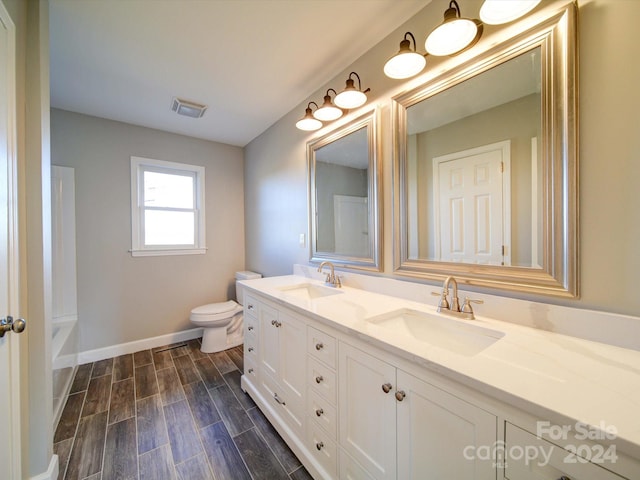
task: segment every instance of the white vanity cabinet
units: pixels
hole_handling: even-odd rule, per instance
[[[497,440],[497,417],[349,344],[341,342],[339,346],[339,445],[375,479],[423,479],[427,478],[496,480],[496,468],[492,462],[479,460],[468,454],[468,459],[464,457],[465,451],[472,452],[479,446],[493,446]]]
[[[266,397],[295,432],[299,435],[304,435],[305,395],[306,383],[306,324],[304,320],[289,310],[277,307],[263,300],[258,300],[259,343],[258,348],[259,368],[258,377],[259,385]]]
[[[545,416],[528,412],[524,407],[505,403],[449,377],[446,373],[418,364],[395,348],[389,349],[379,340],[375,343],[358,334],[299,306],[257,291],[250,291],[245,304],[245,369],[241,383],[315,480],[423,480],[427,479],[486,480],[599,480],[640,479],[640,462],[621,453],[615,462],[604,456],[602,464],[592,456],[601,452],[596,441],[588,443],[590,456],[579,458],[571,456],[572,440],[561,442],[531,433]],[[527,461],[520,453],[532,450],[550,452],[544,463]]]
[[[505,480],[624,480],[622,477],[589,460],[601,461],[611,465],[616,463],[610,458],[611,454],[615,455],[615,448],[607,453],[607,448],[599,445],[590,446],[582,442],[575,442],[574,447],[568,450],[543,439],[519,427],[506,422],[505,427]],[[577,456],[586,448],[589,458]]]

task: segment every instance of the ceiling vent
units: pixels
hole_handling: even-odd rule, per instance
[[[207,108],[206,105],[199,104],[174,97],[172,103],[171,110],[181,115],[193,118],[199,118],[203,116]]]

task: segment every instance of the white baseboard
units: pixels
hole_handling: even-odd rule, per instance
[[[59,471],[58,456],[54,454],[51,458],[49,466],[47,471],[32,477],[30,477],[30,480],[57,480],[58,475]]]
[[[97,349],[79,352],[77,356],[78,364],[84,364],[135,352],[179,342],[187,341],[202,336],[202,327],[182,331],[121,344],[114,345]]]

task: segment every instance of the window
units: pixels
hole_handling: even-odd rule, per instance
[[[135,157],[131,157],[132,248],[131,252],[133,256],[190,254],[201,254],[205,252],[204,179],[205,171],[204,167]]]

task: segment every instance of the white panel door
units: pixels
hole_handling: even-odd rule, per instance
[[[508,141],[434,158],[434,176],[436,215],[436,234],[435,251],[437,260],[469,263],[500,265],[510,263],[504,260],[510,249],[508,185],[508,164],[509,152]]]
[[[9,316],[18,317],[19,282],[18,273],[17,182],[15,101],[15,28],[2,2],[0,0],[0,318],[5,319]],[[10,331],[0,338],[0,426],[0,475],[3,479],[16,480],[21,479],[20,420],[19,345],[20,336]]]
[[[344,255],[355,256],[369,256],[368,207],[368,202],[366,197],[362,197],[341,195],[334,195],[334,219],[335,241],[335,253]]]

